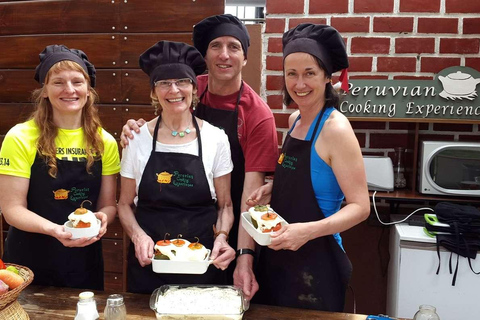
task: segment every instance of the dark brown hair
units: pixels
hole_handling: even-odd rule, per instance
[[[337,110],[340,105],[340,97],[337,91],[332,87],[331,81],[326,85],[325,92],[325,106],[334,106]],[[294,101],[291,96],[290,96],[286,87],[285,78],[285,69],[284,72],[282,93],[283,91],[283,102],[287,107]],[[331,75],[328,75],[323,63],[321,60],[313,56],[312,57],[316,62],[320,69],[324,71],[328,78],[331,78]]]

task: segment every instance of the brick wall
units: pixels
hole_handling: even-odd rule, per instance
[[[281,39],[283,32],[303,22],[329,24],[339,30],[345,39],[350,60],[349,74],[351,79],[433,79],[434,74],[449,66],[468,66],[480,71],[480,1],[442,0],[289,0],[287,6],[285,1],[266,0],[266,26],[264,40],[265,65],[266,65],[263,93],[275,115],[280,137],[284,138],[288,115],[293,111],[282,104],[281,88],[283,83],[282,74],[282,50]],[[410,138],[414,127],[407,123],[351,122],[365,154],[392,155],[394,146],[404,146],[410,154],[413,143]],[[479,124],[435,124],[421,124],[420,131],[421,136],[434,140],[480,141]]]
[[[468,66],[480,71],[480,1],[447,0],[266,0],[266,23],[264,39],[264,50],[265,66],[262,93],[275,115],[280,141],[285,137],[288,115],[293,111],[282,104],[282,54],[281,39],[283,32],[303,22],[330,24],[340,31],[346,42],[350,63],[349,74],[351,79],[420,79],[431,80],[437,72],[451,66]],[[341,234],[346,250],[354,268],[351,283],[354,293],[347,291],[345,311],[367,314],[386,314],[388,252],[388,228],[380,228],[373,211],[369,220]],[[401,122],[364,122],[351,120],[352,124],[364,154],[393,156],[395,147],[400,146],[406,148],[407,182],[411,179],[416,124]],[[419,140],[480,141],[480,124],[420,123],[419,128]],[[382,219],[387,220],[392,213],[408,213],[423,205],[418,203],[397,205],[376,200]]]

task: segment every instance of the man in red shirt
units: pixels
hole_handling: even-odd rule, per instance
[[[234,275],[235,284],[241,286],[246,296],[251,298],[259,288],[256,280],[250,277],[253,263],[255,244],[253,240],[243,228],[239,227],[240,213],[248,210],[246,200],[250,194],[265,183],[265,174],[274,171],[278,155],[278,143],[274,117],[269,107],[253,89],[242,80],[242,70],[247,62],[247,55],[250,37],[245,26],[236,16],[226,14],[208,17],[195,25],[193,33],[193,44],[205,58],[208,70],[208,75],[197,76],[199,102],[194,111],[196,116],[224,129],[229,138],[234,166],[232,177],[231,189],[235,220],[230,236],[230,243],[233,248],[237,248],[237,265]],[[122,135],[122,144],[129,144],[124,135],[133,138],[129,129],[138,130],[137,122],[129,119]],[[229,236],[224,232],[217,230],[216,236]],[[230,275],[233,270],[233,265],[230,269]]]

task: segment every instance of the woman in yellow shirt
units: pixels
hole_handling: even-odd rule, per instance
[[[94,289],[103,289],[103,262],[100,238],[105,234],[107,224],[113,221],[116,213],[116,175],[119,171],[119,155],[115,139],[102,128],[95,103],[97,95],[93,88],[95,84],[95,69],[83,52],[60,45],[49,45],[40,54],[40,63],[36,68],[35,79],[43,86],[33,92],[35,110],[28,121],[16,125],[7,133],[0,151],[0,205],[3,214],[10,227],[5,245],[4,261],[24,265],[32,269],[35,275],[34,283],[43,285],[64,286]],[[71,239],[73,235],[63,228],[69,214],[79,208],[84,200],[89,200],[92,204],[89,208],[101,222],[99,234],[92,238]]]

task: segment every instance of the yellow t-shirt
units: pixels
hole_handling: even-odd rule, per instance
[[[10,175],[19,177],[30,178],[31,168],[34,162],[37,151],[36,143],[39,136],[39,130],[34,121],[30,120],[23,123],[18,124],[9,130],[5,137],[0,150],[0,174]],[[82,128],[71,130],[59,129],[55,142],[57,149],[57,158],[62,160],[79,161],[86,158],[86,154],[84,146],[84,132]],[[104,152],[102,155],[102,175],[111,175],[120,172],[120,159],[117,144],[113,136],[102,128],[99,131],[104,143]]]

